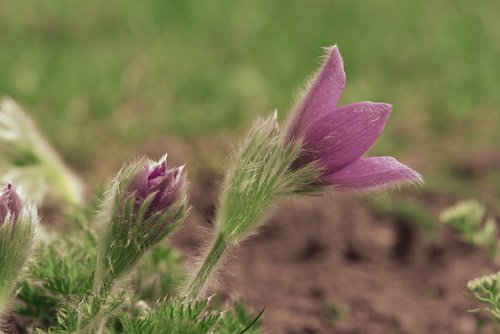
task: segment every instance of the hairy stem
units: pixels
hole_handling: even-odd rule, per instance
[[[211,274],[220,260],[222,255],[229,245],[228,244],[224,235],[225,234],[219,234],[216,239],[205,259],[193,280],[191,282],[188,288],[186,293],[187,297],[193,299],[197,299],[200,295],[204,289],[209,279]]]
[[[102,264],[98,261],[96,268],[96,273],[94,278],[94,282],[91,294],[93,294],[102,298],[99,305],[99,311],[90,318],[86,319],[80,319],[78,324],[76,333],[81,334],[102,333],[102,325],[106,318],[106,311],[102,309],[104,307],[113,287],[113,280],[103,273]],[[91,303],[94,301],[85,300],[85,302],[78,306],[85,308],[87,307],[86,303]]]
[[[85,204],[83,191],[83,186],[80,180],[74,175],[72,171],[67,168],[64,164],[58,161],[52,162],[47,162],[49,176],[54,185],[57,185],[62,196],[62,199],[67,201],[69,205],[74,205],[78,207],[83,207]]]

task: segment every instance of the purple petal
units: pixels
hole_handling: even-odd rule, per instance
[[[21,200],[19,196],[16,192],[12,184],[10,183],[0,192],[0,226],[3,224],[8,212],[12,217],[15,222],[20,214],[22,208],[22,204]]]
[[[16,218],[19,216],[22,207],[22,203],[20,198],[19,196],[14,189],[12,184],[10,183],[9,183],[4,191],[3,195],[7,201],[7,205],[12,215]]]
[[[363,102],[359,102],[342,107],[331,112],[312,123],[306,131],[304,138],[303,153],[298,162],[300,164],[318,160],[320,165],[324,169],[324,173],[328,175],[338,171],[358,159],[362,155],[371,147],[382,132],[391,110],[391,105],[383,103]]]
[[[143,200],[148,196],[149,192],[148,180],[149,172],[149,167],[146,165],[142,165],[139,169],[130,182],[127,187],[127,192],[134,193],[135,191],[136,200]]]
[[[164,159],[153,168],[148,177],[148,180],[152,180],[156,178],[164,175],[167,171],[167,163],[166,159]]]
[[[294,138],[298,138],[302,136],[306,128],[315,120],[325,114],[334,110],[342,94],[345,84],[345,73],[343,67],[343,62],[339,52],[337,46],[333,46],[330,50],[322,66],[313,79],[304,96],[300,99],[293,112],[292,120],[288,129],[287,138],[288,141]]]
[[[150,193],[156,193],[156,194],[151,204],[150,209],[151,210],[159,211],[164,209],[171,205],[171,204],[175,199],[178,185],[175,181],[174,176],[175,176],[173,171],[168,171],[167,174],[162,177],[160,181],[150,188]]]
[[[395,159],[391,157],[372,157],[368,158],[361,158],[352,163],[341,170],[322,178],[323,182],[332,186],[333,191],[351,191],[360,190],[364,191],[373,190],[378,188],[397,185],[406,182],[421,182],[422,178],[418,173],[406,166],[400,163]]]

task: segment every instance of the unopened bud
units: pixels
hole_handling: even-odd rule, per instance
[[[20,196],[13,185],[10,183],[0,191],[0,315],[7,308],[8,302],[17,278],[31,252],[34,242],[34,235],[38,219],[36,208],[27,201],[22,194]]]
[[[13,186],[10,182],[0,193],[0,226],[3,225],[4,221],[9,218],[15,223],[17,220],[21,210],[22,206],[21,200],[16,192],[13,188]]]
[[[128,185],[124,195],[124,200],[127,201],[129,196],[134,197],[134,215],[139,214],[143,208],[144,210],[141,218],[144,222],[150,219],[156,214],[161,213],[173,205],[177,200],[181,199],[185,180],[182,175],[183,166],[168,170],[167,165],[166,156],[158,164],[144,164],[141,166]]]
[[[115,179],[109,194],[108,205],[103,208],[102,222],[107,230],[101,239],[103,253],[101,258],[103,271],[108,271],[108,276],[114,279],[131,269],[136,262],[149,248],[163,239],[179,225],[189,209],[186,192],[187,182],[183,172],[183,167],[167,169],[166,156],[158,162],[149,161],[144,159],[123,168]]]

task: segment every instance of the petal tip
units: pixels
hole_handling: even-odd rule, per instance
[[[340,58],[340,52],[338,47],[337,44],[333,44],[335,45],[328,46],[323,48],[328,56],[330,57],[335,56]]]
[[[375,111],[391,113],[393,107],[392,104],[382,102],[364,101],[366,102],[361,102],[361,104],[365,103],[365,104],[369,105],[371,110]]]
[[[345,75],[344,71],[343,60],[341,55],[339,49],[336,44],[335,45],[328,47],[324,48],[326,54],[325,55],[325,61],[326,65],[330,64],[332,67],[338,71],[340,71],[344,74],[344,78],[343,78],[345,81]]]
[[[327,184],[331,185],[333,191],[356,191],[367,192],[398,188],[404,185],[411,185],[420,186],[424,183],[421,175],[407,166],[399,162],[394,157],[371,157],[369,158],[362,158],[340,171],[327,176],[325,180]]]
[[[380,115],[384,122],[387,120],[390,115],[392,111],[392,105],[387,103],[380,102],[364,101],[365,102],[361,102],[353,104],[357,107],[358,111],[368,112],[369,113],[373,115]]]

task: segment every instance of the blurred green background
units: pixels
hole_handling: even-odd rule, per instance
[[[500,2],[496,0],[483,1],[455,0],[303,1],[232,0],[210,1],[96,1],[58,1],[0,1],[0,94],[11,96],[30,110],[39,125],[74,167],[81,168],[106,147],[139,147],[151,137],[180,137],[184,143],[211,136],[240,136],[257,115],[264,115],[277,108],[283,121],[300,87],[316,68],[325,47],[337,43],[344,58],[348,81],[341,104],[365,100],[388,102],[394,105],[393,114],[383,135],[374,150],[377,154],[395,155],[423,172],[431,186],[453,183],[446,160],[462,157],[481,148],[490,153],[500,138],[498,127],[500,123]],[[494,191],[500,192],[500,181],[495,178]]]

